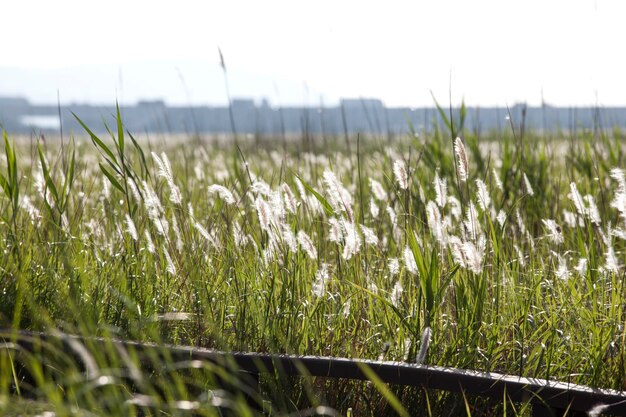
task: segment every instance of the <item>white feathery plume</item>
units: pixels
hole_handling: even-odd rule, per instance
[[[394,163],[393,168],[394,175],[400,189],[406,190],[408,187],[408,174],[406,166],[404,162],[400,160],[396,160]]]
[[[21,195],[19,199],[19,206],[26,211],[31,219],[31,224],[36,225],[40,224],[41,215],[40,211],[34,206],[27,195]]]
[[[462,249],[466,262],[466,268],[472,271],[473,273],[478,274],[482,272],[482,266],[484,255],[484,245],[479,242],[476,246],[473,242],[467,241],[462,244]]]
[[[126,229],[129,234],[134,241],[138,240],[137,228],[136,230],[135,224],[133,220],[128,213],[126,215],[126,219],[125,219],[127,227]]]
[[[373,219],[374,217],[374,219],[378,218],[380,211],[380,210],[374,199],[375,198],[370,198],[370,213]]]
[[[161,215],[164,211],[162,205],[158,196],[151,187],[146,181],[142,181],[142,185],[144,192],[144,200],[145,206],[148,212],[154,212],[153,214],[157,216]]]
[[[144,190],[144,203],[150,219],[153,223],[157,231],[157,233],[163,236],[167,236],[169,229],[169,224],[164,215],[164,211],[158,196],[146,181],[142,181],[142,185]]]
[[[525,172],[523,174],[523,184],[525,193],[530,196],[534,196],[534,191],[527,176]]]
[[[614,197],[614,198],[610,204],[610,206],[618,210],[622,219],[626,220],[626,193],[618,192],[617,192]]]
[[[262,179],[256,178],[253,183],[251,187],[251,191],[254,193],[257,193],[264,196],[268,196],[271,192],[271,187],[265,182]]]
[[[236,200],[231,191],[225,187],[218,184],[214,184],[208,187],[208,193],[213,194],[217,193],[220,198],[227,204],[231,205],[236,203]]]
[[[216,238],[207,231],[205,227],[204,227],[198,222],[194,222],[194,227],[200,234],[211,246],[215,248],[219,248],[219,244]]]
[[[314,297],[318,298],[323,296],[326,292],[327,286],[330,279],[328,271],[328,265],[323,263],[315,274],[315,279],[312,285],[312,293]]]
[[[363,225],[360,225],[364,240],[366,244],[375,246],[378,245],[379,240],[374,231],[370,228]]]
[[[297,240],[295,235],[291,229],[288,224],[282,223],[282,239],[285,246],[292,252],[297,252]]]
[[[556,277],[562,280],[566,280],[570,277],[570,273],[567,266],[567,262],[566,258],[558,254],[556,254],[558,261],[558,266],[555,272]]]
[[[283,200],[280,191],[271,191],[269,195],[269,200],[272,211],[273,217],[276,221],[276,223],[280,223],[284,220],[286,212],[283,204]]]
[[[303,201],[306,201],[307,195],[304,187],[300,179],[296,176],[295,175],[294,180],[296,186],[300,195],[300,199]]]
[[[69,233],[70,231],[70,227],[68,219],[65,212],[61,216],[61,225],[64,232]]]
[[[341,225],[338,219],[333,217],[328,220],[330,228],[329,233],[329,241],[337,244],[342,243],[343,239],[343,233]]]
[[[486,185],[481,179],[476,179],[475,183],[477,187],[477,198],[479,205],[484,212],[488,212],[491,203],[491,199]]]
[[[386,192],[381,183],[371,178],[369,179],[370,183],[370,187],[373,195],[378,201],[383,202],[387,201],[388,197]]]
[[[421,341],[420,349],[416,357],[416,364],[420,365],[424,363],[431,340],[432,335],[432,331],[430,327],[425,327],[422,334]]]
[[[343,305],[342,312],[344,318],[348,318],[350,314],[351,300],[352,299],[348,299]]]
[[[411,349],[412,343],[410,338],[405,338],[405,339],[402,345],[402,356],[405,362],[409,361],[409,356]]]
[[[619,268],[618,262],[615,253],[613,246],[609,246],[605,254],[605,269],[610,272],[614,272],[614,273],[618,272]]]
[[[266,266],[267,266],[273,261],[275,254],[275,245],[271,244],[269,244],[266,248],[262,250],[262,258],[265,265]]]
[[[405,267],[407,271],[414,275],[418,275],[418,269],[413,252],[412,251],[409,246],[406,246],[403,252],[403,256]]]
[[[276,242],[274,238],[270,238],[268,242],[268,244],[262,252],[263,261],[265,264],[265,266],[268,266],[274,259],[275,254],[276,256]]]
[[[587,215],[591,223],[598,226],[601,224],[601,219],[598,208],[592,195],[588,194],[584,196],[584,200],[587,204]]]
[[[611,230],[611,234],[614,236],[619,238],[623,240],[626,240],[626,230],[624,230],[620,228],[616,228]]]
[[[606,234],[602,229],[598,229],[598,233],[602,241],[607,247],[612,246],[612,240],[611,236],[614,236],[613,229],[610,222],[608,222],[606,230]]]
[[[467,262],[465,255],[463,251],[463,242],[459,237],[455,236],[448,236],[448,244],[454,259],[455,263],[459,264],[462,268],[466,268]]]
[[[580,276],[584,276],[586,274],[587,270],[588,261],[587,258],[580,258],[577,265],[574,269]]]
[[[323,209],[321,204],[317,198],[313,195],[308,195],[304,201],[305,204],[314,215],[319,215],[323,214]]]
[[[548,231],[548,234],[546,235],[553,243],[558,245],[563,243],[564,239],[561,228],[556,222],[555,220],[551,219],[542,219],[542,222]]]
[[[504,227],[505,222],[507,217],[505,211],[501,209],[498,213],[496,217],[496,219],[501,228]]]
[[[492,176],[497,188],[501,191],[503,191],[503,184],[495,168],[493,168],[492,171]]]
[[[516,213],[515,211],[516,216],[516,220],[521,234],[526,234],[526,228],[519,209],[516,209]]]
[[[393,208],[389,206],[386,209],[390,219],[392,227],[395,227],[397,223],[397,217],[395,212]]]
[[[619,168],[613,168],[611,171],[611,177],[618,182],[619,187],[610,205],[612,207],[618,210],[622,219],[626,220],[626,181],[625,174],[623,170]]]
[[[611,169],[610,174],[611,178],[612,178],[618,182],[619,189],[619,192],[626,194],[626,176],[624,170],[623,170],[619,168],[615,168]]]
[[[533,237],[530,232],[531,231],[526,230],[525,234],[527,242],[531,245],[530,246],[531,250],[534,250],[535,246],[535,242]]]
[[[469,234],[469,236],[472,241],[476,241],[481,234],[482,234],[482,230],[480,225],[478,222],[478,213],[473,203],[470,200],[468,207],[467,207],[465,223],[466,229]]]
[[[442,245],[446,245],[446,236],[440,212],[436,203],[432,201],[429,201],[426,206],[426,210],[428,225],[432,235]]]
[[[566,225],[571,228],[575,228],[578,224],[576,215],[572,212],[568,210],[564,209],[563,208],[562,215],[563,213],[563,218]]]
[[[401,281],[396,281],[392,290],[390,300],[393,306],[397,308],[398,308],[400,303],[403,291],[403,288],[400,282]]]
[[[179,206],[182,202],[182,196],[178,187],[175,183],[174,180],[173,174],[169,160],[167,156],[164,152],[161,154],[161,158],[154,152],[152,152],[152,156],[159,169],[158,175],[165,179],[170,189],[170,201]]]
[[[454,142],[454,149],[457,159],[457,173],[460,181],[465,182],[468,178],[468,160],[464,143],[460,137],[457,137]]]
[[[176,275],[176,268],[173,262],[165,245],[163,247],[163,252],[166,259],[167,266],[166,267],[167,272],[174,276]]]
[[[352,196],[343,186],[338,180],[333,172],[327,169],[323,174],[323,180],[325,184],[328,195],[328,200],[335,213],[339,214],[342,212],[346,213],[351,222],[354,218],[352,207]]]
[[[137,187],[137,185],[133,179],[129,178],[127,181],[128,186],[130,189],[134,199],[137,204],[141,204],[142,200],[140,193]]]
[[[282,186],[283,195],[284,201],[284,205],[287,211],[292,214],[296,214],[298,204],[295,196],[293,192],[287,183],[283,183]]]
[[[211,242],[212,239],[208,232],[199,222],[195,222],[194,225],[194,227],[200,234],[202,236],[208,241]]]
[[[262,198],[258,197],[255,201],[255,206],[257,213],[261,229],[271,233],[271,209],[268,203]]]
[[[108,179],[104,178],[102,178],[102,197],[107,201],[110,197],[110,184]],[[37,186],[39,182],[37,181],[35,185],[42,195],[42,197],[52,205],[53,205],[53,202],[48,198],[49,194],[49,189],[45,187],[40,190]],[[43,192],[43,189],[45,188],[46,192],[44,196]],[[39,177],[39,173],[36,178],[38,179]],[[41,176],[42,182],[43,180],[43,176]]]
[[[354,223],[342,219],[341,224],[344,231],[344,247],[342,257],[346,260],[350,259],[359,252],[361,245],[361,240]]]
[[[435,200],[438,206],[442,208],[446,205],[447,199],[447,186],[445,178],[440,178],[436,170],[435,177],[433,183],[435,190],[436,194],[436,198]]]
[[[197,162],[194,167],[194,172],[195,176],[198,181],[202,181],[205,179],[205,175],[204,173],[202,164],[199,162]]]
[[[400,270],[400,264],[398,258],[390,258],[388,261],[388,268],[391,276],[394,276],[399,274]]]
[[[567,197],[573,202],[576,209],[579,215],[585,216],[586,210],[583,199],[577,188],[576,184],[572,181],[570,184],[570,192]]]
[[[145,233],[144,234],[146,238],[146,250],[150,253],[154,254],[155,252],[155,247],[151,237],[150,233],[148,229],[145,229],[144,231]]]
[[[297,239],[302,249],[306,252],[310,259],[315,260],[317,259],[317,251],[311,239],[306,232],[300,230],[297,234]]]
[[[450,206],[449,213],[455,218],[453,219],[459,220],[462,216],[462,210],[460,201],[454,196],[448,196],[447,200],[448,204]]]

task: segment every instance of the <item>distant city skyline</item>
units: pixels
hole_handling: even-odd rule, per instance
[[[626,33],[622,20],[626,13],[626,2],[615,0],[500,1],[496,0],[389,1],[385,3],[364,1],[301,1],[271,0],[260,2],[236,0],[227,2],[180,0],[173,7],[171,2],[139,0],[84,3],[78,0],[25,0],[3,4],[3,32],[12,34],[10,42],[4,42],[0,68],[0,96],[22,96],[35,103],[57,103],[57,93],[62,103],[111,104],[117,100],[130,105],[140,100],[163,100],[169,105],[223,105],[228,101],[217,48],[224,52],[232,97],[267,98],[274,106],[336,104],[341,97],[378,97],[388,106],[432,106],[431,93],[442,103],[458,103],[463,99],[470,105],[497,106],[524,102],[536,106],[543,101],[557,106],[626,105],[626,93],[621,52]]]

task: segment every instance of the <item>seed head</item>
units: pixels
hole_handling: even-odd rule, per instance
[[[418,275],[418,268],[412,251],[409,246],[406,246],[403,252],[403,255],[405,267],[407,271],[414,275]]]
[[[457,137],[454,143],[454,149],[456,154],[457,160],[457,173],[460,181],[465,182],[468,178],[468,160],[464,144],[461,138]]]
[[[534,191],[526,174],[527,173],[523,173],[523,185],[525,193],[530,196],[534,196]]]
[[[432,331],[430,327],[425,327],[423,331],[421,339],[421,343],[419,352],[416,357],[416,364],[420,365],[424,363],[431,340],[432,335]]]
[[[317,259],[317,251],[311,239],[305,232],[301,230],[297,235],[297,239],[302,249],[306,252],[310,259],[315,260]]]
[[[564,242],[564,238],[563,236],[561,227],[557,224],[555,220],[551,219],[542,219],[542,222],[546,228],[548,232],[547,237],[554,243],[558,245]]]
[[[433,183],[435,190],[436,194],[436,198],[435,200],[438,206],[442,208],[446,205],[447,199],[447,186],[445,178],[440,178],[436,170],[435,177]]]
[[[403,288],[399,280],[394,285],[393,289],[392,289],[390,301],[395,308],[399,307],[403,291]]]
[[[491,199],[486,185],[481,179],[476,179],[477,193],[478,204],[484,212],[488,212],[491,203]]]
[[[218,195],[225,203],[230,205],[235,204],[236,201],[231,191],[222,185],[215,184],[208,187],[208,193],[213,194],[217,193]]]
[[[379,201],[383,202],[387,201],[388,196],[382,185],[377,181],[371,178],[370,179],[370,186],[373,196]]]
[[[396,180],[400,189],[406,190],[408,187],[408,175],[405,162],[397,159],[394,163],[393,170]]]

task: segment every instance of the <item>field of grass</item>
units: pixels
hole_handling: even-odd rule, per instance
[[[513,129],[481,135],[443,131],[396,138],[357,138],[253,143],[239,138],[236,146],[191,137],[188,141],[136,140],[118,123],[106,137],[76,131],[74,140],[40,142],[5,136],[5,156],[1,159],[0,325],[5,328],[42,330],[209,347],[230,350],[338,356],[415,362],[425,329],[430,328],[431,338],[423,363],[567,381],[611,389],[626,390],[624,283],[626,259],[626,183],[621,135],[618,131],[538,135]],[[15,414],[15,401],[62,415],[186,415],[218,415],[231,405],[236,415],[248,413],[242,400],[209,387],[212,369],[189,369],[185,376],[170,375],[144,384],[122,382],[113,354],[87,348],[85,354],[93,359],[93,372],[83,372],[69,359],[47,364],[32,359],[29,370],[15,369],[10,348],[0,354],[0,409]],[[392,387],[384,394],[367,384],[286,378],[264,382],[269,415],[283,415],[326,404],[342,415],[387,415],[394,411],[387,399],[392,394],[412,413],[457,415],[525,414],[523,406]],[[21,384],[20,371],[35,376]],[[205,375],[188,384],[192,373]]]

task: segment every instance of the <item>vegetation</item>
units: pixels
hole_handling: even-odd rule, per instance
[[[124,130],[120,114],[108,138],[97,137],[83,124],[88,138],[35,144],[4,137],[5,157],[1,164],[0,323],[5,328],[53,331],[233,350],[355,357],[413,362],[431,332],[431,344],[418,355],[424,363],[575,382],[601,388],[626,389],[624,278],[626,262],[626,184],[621,132],[585,132],[574,139],[566,134],[537,135],[514,128],[481,136],[462,130],[462,115],[446,118],[446,129],[404,138],[357,138],[317,141],[248,143],[239,139],[237,147],[195,138],[180,144],[137,139]],[[242,396],[215,389],[226,376],[220,370],[156,358],[154,370],[137,370],[141,376],[120,375],[119,365],[134,361],[110,350],[84,345],[81,363],[67,352],[29,357],[20,369],[9,346],[0,353],[0,405],[6,414],[15,413],[15,400],[42,416],[45,409],[60,415],[218,415],[226,409],[237,415],[253,414]],[[438,416],[442,410],[461,415],[524,414],[527,407],[402,388],[356,383],[276,377],[261,380],[265,412],[279,416],[325,404],[338,415],[380,415],[405,410]]]

